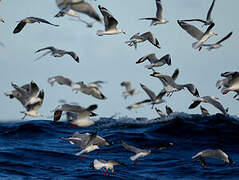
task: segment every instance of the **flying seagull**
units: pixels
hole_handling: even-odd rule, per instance
[[[162,92],[160,92],[156,97],[155,93],[146,86],[142,84],[139,85],[142,87],[142,88],[150,98],[151,100],[152,108],[153,110],[154,105],[157,104],[163,103],[166,102],[164,99],[161,98],[167,93],[165,92],[160,93]]]
[[[138,158],[144,157],[150,154],[151,152],[151,150],[147,150],[138,148],[131,145],[126,144],[124,141],[121,141],[121,144],[126,150],[136,153],[135,155],[130,157],[130,160],[135,161],[136,164],[138,162]]]
[[[156,0],[157,11],[156,12],[156,17],[148,18],[141,18],[138,20],[152,20],[151,24],[149,25],[153,26],[151,25],[165,24],[169,22],[169,21],[164,19],[163,14],[163,7],[161,3],[161,0]]]
[[[70,122],[73,126],[74,125],[81,127],[87,127],[95,124],[95,122],[89,118],[90,115],[94,115],[95,113],[91,112],[94,111],[97,107],[97,105],[96,104],[92,105],[87,108],[84,108],[78,105],[64,104],[60,105],[58,105],[55,109],[54,113],[54,117],[53,121],[55,122],[59,120],[61,117],[63,111],[68,112],[72,112],[77,113],[77,117],[73,119],[70,120]]]
[[[130,39],[131,40],[124,42],[128,44],[128,46],[133,46],[133,44],[136,50],[137,47],[137,43],[143,42],[147,40],[152,44],[158,48],[160,48],[159,41],[155,38],[151,32],[146,32],[142,34],[138,33],[137,33],[130,38]]]
[[[208,103],[212,105],[218,109],[224,114],[227,114],[227,110],[225,110],[221,103],[217,101],[218,98],[214,96],[203,96],[205,97],[201,97],[198,99],[194,100],[194,101],[189,107],[189,109],[192,109],[198,106],[201,102]]]
[[[215,2],[215,0],[213,0],[213,1],[208,11],[207,15],[206,20],[199,19],[195,19],[181,20],[184,21],[197,21],[201,22],[205,25],[211,25],[213,22],[212,16],[212,12]]]
[[[0,22],[5,23],[5,21],[1,16],[0,18]]]
[[[168,54],[167,54],[159,59],[156,57],[155,53],[150,53],[152,54],[149,54],[140,58],[136,63],[137,64],[144,62],[146,60],[147,60],[152,64],[148,65],[145,65],[146,68],[154,70],[153,69],[153,67],[159,67],[165,65],[163,64],[168,64],[170,67],[171,63],[171,56]]]
[[[93,5],[90,3],[83,0],[56,0],[56,2],[57,6],[61,9],[67,9],[71,11],[80,12],[78,13],[83,13],[94,19],[99,22],[101,22],[101,20]]]
[[[216,35],[218,35],[214,32],[210,32],[210,31],[214,26],[215,24],[214,23],[210,24],[210,25],[205,32],[203,32],[196,27],[187,23],[183,21],[177,20],[179,21],[177,21],[181,28],[182,28],[194,38],[198,40],[199,41],[194,42],[192,45],[192,46],[194,49],[198,49],[198,47],[200,51],[202,47],[202,45],[203,43],[208,40],[211,36]]]
[[[199,160],[203,168],[207,167],[206,166],[206,163],[205,158],[209,157],[212,158],[216,158],[220,159],[226,163],[230,164],[232,164],[230,165],[235,164],[231,158],[224,152],[220,149],[213,150],[211,149],[206,149],[208,150],[204,150],[198,153],[192,157],[192,159]]]
[[[37,53],[41,51],[48,50],[48,51],[41,56],[35,60],[35,61],[48,54],[51,53],[52,56],[57,57],[61,57],[65,55],[66,54],[70,55],[78,64],[79,62],[79,58],[76,54],[75,52],[71,51],[67,51],[60,49],[56,49],[56,48],[52,46],[48,46],[50,47],[43,48],[36,51],[35,53]]]
[[[173,113],[173,111],[170,107],[166,105],[165,107],[167,115],[169,115]]]
[[[233,72],[227,72],[221,73],[221,76],[225,78],[224,79],[218,80],[216,84],[216,88],[217,86],[219,90],[221,88],[222,95],[223,94],[227,94],[227,93],[232,91],[236,92],[236,95],[233,97],[236,98],[239,94],[239,72],[235,71]]]
[[[124,87],[125,87],[126,90],[123,92],[123,96],[125,100],[129,95],[132,96],[139,93],[140,92],[135,89],[132,89],[132,86],[130,81],[122,81],[120,85]]]
[[[44,96],[44,92],[43,90],[39,91],[39,87],[37,85],[34,81],[32,81],[28,84],[26,84],[21,87],[17,86],[17,85],[12,83],[12,87],[16,90],[14,90],[9,93],[5,93],[5,95],[10,97],[11,99],[13,98],[17,98],[15,99],[19,100],[26,110],[27,111],[21,111],[24,115],[22,119],[23,119],[27,116],[35,117],[42,116],[38,111],[42,105],[43,104]]]
[[[232,32],[231,32],[228,34],[220,40],[218,42],[211,44],[203,44],[201,45],[207,47],[207,50],[211,51],[209,50],[220,48],[222,46],[221,43],[229,38],[232,34]]]
[[[95,87],[91,87],[83,83],[85,82],[81,81],[80,81],[74,84],[79,85],[79,88],[73,88],[72,90],[76,92],[80,91],[81,92],[85,94],[90,95],[98,99],[103,100],[107,99],[107,98],[99,89]]]
[[[105,31],[101,30],[98,30],[97,33],[98,36],[109,35],[111,35],[121,33],[126,34],[123,30],[119,29],[117,29],[118,22],[107,9],[99,5],[98,7],[100,11],[104,17]]]
[[[96,169],[97,170],[103,169],[102,170],[105,176],[105,172],[106,173],[110,174],[110,171],[111,171],[113,174],[114,170],[114,166],[118,165],[122,166],[126,166],[126,165],[118,161],[114,160],[108,160],[108,161],[101,159],[96,159],[92,162],[91,167]],[[110,170],[109,172],[108,170]]]
[[[16,27],[13,32],[15,35],[15,33],[19,33],[24,27],[27,23],[36,23],[36,22],[40,23],[44,23],[55,26],[60,26],[58,25],[53,24],[46,20],[41,18],[35,17],[26,17],[26,18],[20,21]]]
[[[174,79],[170,76],[166,75],[156,72],[155,72],[152,74],[149,75],[157,78],[159,78],[159,79],[163,85],[164,87],[164,89],[168,95],[172,95],[173,92],[179,91],[185,88],[187,88],[189,92],[193,95],[197,97],[199,97],[199,93],[196,87],[192,84],[191,83],[187,84],[179,84],[175,83]],[[178,74],[177,72],[176,74]],[[177,75],[176,76],[177,78]]]

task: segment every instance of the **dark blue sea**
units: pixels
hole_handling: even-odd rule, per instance
[[[55,123],[49,120],[34,120],[4,123],[0,123],[0,179],[107,179],[158,179],[162,180],[167,179],[223,179],[239,179],[239,119],[235,116],[227,116],[219,114],[209,116],[193,115],[182,113],[175,113],[167,117],[153,120],[143,118],[135,119],[126,117],[118,118],[98,118],[96,125],[86,128],[70,128],[70,125],[63,122],[59,122]],[[59,137],[68,137],[78,130],[80,133],[97,131],[99,135],[114,143],[111,147],[104,147],[98,150],[88,153],[85,160],[80,157],[75,155],[79,150],[78,146],[63,140]],[[205,149],[217,149],[219,148],[228,153],[235,162],[235,165],[229,165],[218,159],[207,159],[207,168],[202,168],[199,162],[193,160],[192,156],[198,152]],[[115,170],[114,174],[104,176],[103,172],[91,168],[90,165],[95,158],[108,160],[112,159],[117,160],[127,165],[127,167],[121,166],[115,166]],[[134,154],[127,151],[120,144],[121,139],[127,143],[141,148],[152,149],[152,153],[150,155],[140,159],[136,165],[128,158]],[[166,149],[160,150],[159,148],[170,142],[175,145]]]

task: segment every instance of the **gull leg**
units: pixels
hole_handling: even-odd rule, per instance
[[[69,128],[71,129],[76,127],[76,125],[72,124],[71,125]]]
[[[137,160],[139,159],[137,159],[134,164],[135,165],[137,165],[139,161]]]
[[[87,159],[86,158],[86,151],[83,156],[83,160]]]
[[[105,168],[102,168],[102,170],[104,174],[105,177]]]

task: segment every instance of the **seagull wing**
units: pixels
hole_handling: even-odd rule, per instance
[[[228,34],[220,40],[214,44],[219,44],[228,39],[232,34],[232,32],[231,32]]]
[[[201,38],[204,34],[203,32],[194,26],[189,24],[182,21],[177,20],[179,21],[177,21],[178,23],[181,27],[182,28],[187,32],[193,37],[197,39],[198,40],[202,39]]]
[[[36,20],[34,21],[41,23],[39,22],[44,23],[55,26],[59,26],[60,25],[53,24],[46,20],[41,18],[35,17],[29,17],[34,20]]]
[[[224,108],[221,103],[212,98],[208,97],[204,97],[208,103],[209,103],[218,109],[224,114],[227,114],[226,110]]]
[[[161,0],[156,0],[156,8],[157,6],[156,17],[159,19],[163,19],[163,7],[161,3]]]
[[[75,54],[77,53],[71,51],[69,52],[65,52],[65,54],[67,54],[71,56],[75,61],[79,63],[79,57]]]
[[[49,50],[53,52],[56,51],[56,48],[52,46],[48,46],[50,47],[47,47],[40,49],[36,51],[35,52],[35,53],[45,50]]]
[[[179,68],[175,69],[174,73],[171,75],[173,76],[171,76],[174,81],[176,80],[179,74],[179,69],[177,69]]]
[[[215,0],[213,0],[213,1],[208,11],[206,19],[208,21],[212,21],[212,15],[211,15],[215,2]]]
[[[116,27],[118,23],[118,22],[107,9],[99,5],[98,7],[104,17],[105,29],[107,31],[112,29],[116,29]]]
[[[142,152],[142,149],[137,148],[131,145],[129,145],[125,143],[123,142],[125,141],[121,141],[121,144],[126,150],[136,153]]]
[[[143,90],[145,91],[152,101],[155,100],[156,96],[154,92],[152,91],[144,85],[142,84],[140,84]]]
[[[189,109],[192,109],[198,106],[201,102],[200,100],[195,100],[189,107]]]
[[[13,32],[15,35],[15,33],[19,33],[24,27],[26,24],[26,23],[23,19],[21,22],[20,20],[20,24],[19,22]]]

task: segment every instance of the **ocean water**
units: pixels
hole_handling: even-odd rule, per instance
[[[0,179],[103,179],[209,179],[239,179],[239,119],[235,116],[226,116],[219,114],[209,116],[193,115],[182,113],[175,113],[167,117],[159,119],[150,120],[142,118],[136,119],[124,117],[115,119],[109,118],[98,118],[96,125],[86,128],[75,127],[70,129],[70,125],[63,122],[54,123],[48,120],[34,120],[5,123],[0,123]],[[75,155],[79,150],[78,146],[73,145],[66,141],[60,139],[60,137],[68,137],[77,131],[81,133],[97,131],[99,135],[114,143],[111,147],[105,147],[87,154],[85,159]],[[229,154],[236,164],[229,165],[217,159],[207,159],[207,168],[202,168],[199,162],[193,160],[191,157],[201,150],[208,149],[217,149],[219,148]],[[115,166],[115,170],[114,174],[106,174],[91,168],[90,165],[95,158],[108,160],[112,159],[117,160],[127,165],[127,167],[121,166]],[[152,154],[139,160],[137,165],[128,158],[134,154],[126,150],[119,144],[122,139],[127,143],[141,148],[152,149]],[[174,145],[166,149],[158,149],[171,141]]]

